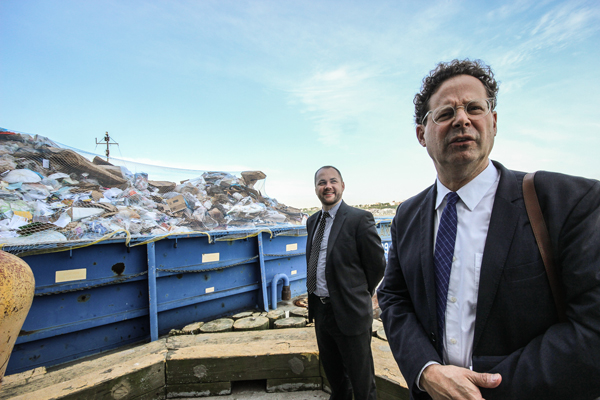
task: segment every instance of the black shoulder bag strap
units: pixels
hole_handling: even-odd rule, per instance
[[[549,234],[547,228],[539,203],[534,184],[534,180],[535,172],[526,174],[523,181],[523,192],[526,209],[534,235],[542,257],[557,310],[559,322],[567,322],[566,314],[565,297],[557,269],[554,262]]]

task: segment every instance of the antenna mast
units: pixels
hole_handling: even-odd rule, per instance
[[[114,142],[110,142],[111,139],[108,133],[107,131],[103,140],[105,143],[106,141],[106,149],[105,153],[106,157],[106,161],[109,162],[109,153],[110,155],[109,146],[112,145],[118,145],[118,143]],[[98,140],[96,137],[96,145],[101,144],[102,144],[102,141],[98,142]]]

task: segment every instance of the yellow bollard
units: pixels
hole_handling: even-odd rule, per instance
[[[18,257],[9,253],[0,250],[0,385],[5,373],[11,352],[31,306],[34,295],[35,287],[35,283],[34,276],[28,264]]]

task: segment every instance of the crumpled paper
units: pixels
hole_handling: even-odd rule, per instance
[[[228,172],[208,171],[192,179],[180,182],[155,181],[145,172],[130,173],[125,167],[113,165],[97,157],[92,162],[71,149],[62,149],[47,138],[22,134],[3,134],[0,129],[0,242],[15,245],[28,245],[55,241],[95,239],[115,231],[125,229],[133,236],[160,236],[170,233],[182,233],[220,229],[253,228],[257,226],[275,226],[281,224],[302,224],[305,215],[298,209],[281,204],[255,189],[256,182],[267,177],[262,171],[245,171],[238,177]],[[170,209],[167,200],[183,198],[185,206],[176,212]],[[8,168],[2,173],[2,167]]]

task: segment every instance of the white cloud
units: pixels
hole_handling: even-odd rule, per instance
[[[599,162],[591,166],[589,157],[578,157],[576,151],[558,146],[554,146],[540,145],[539,142],[531,142],[509,138],[500,138],[497,142],[492,153],[491,158],[496,159],[504,164],[507,168],[512,169],[530,172],[540,170],[558,171],[569,174],[585,176],[589,178],[600,179],[600,171],[598,168]]]
[[[529,16],[525,17],[521,14],[528,11],[527,3],[519,2],[514,4],[523,5],[510,10],[505,10],[500,13],[507,19],[511,17],[517,22],[508,25],[503,37],[503,46],[507,44],[513,48],[502,52],[500,57],[496,60],[495,64],[498,68],[517,69],[537,54],[548,51],[553,52],[564,48],[587,39],[597,33],[600,29],[600,10],[597,5],[579,1],[571,1],[558,4],[556,7],[550,9],[535,19],[529,21]]]
[[[360,123],[380,102],[377,98],[386,97],[383,93],[379,93],[377,86],[374,82],[376,72],[363,68],[357,67],[343,66],[334,69],[319,71],[290,91],[294,101],[298,101],[301,105],[302,109],[314,123],[319,136],[318,140],[325,145],[340,145],[345,132],[354,130]]]

